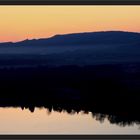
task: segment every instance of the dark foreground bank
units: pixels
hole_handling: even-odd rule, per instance
[[[81,66],[71,65],[67,66],[51,67],[43,66],[29,67],[25,67],[9,68],[5,67],[0,69],[0,107],[14,107],[29,108],[32,113],[36,107],[43,107],[47,108],[51,111],[53,109],[60,112],[64,110],[71,113],[82,111],[86,112],[92,112],[96,116],[98,120],[102,121],[105,118],[107,118],[111,121],[109,122],[123,125],[127,124],[140,123],[140,113],[139,109],[140,97],[140,63],[125,63],[121,64],[95,65]]]

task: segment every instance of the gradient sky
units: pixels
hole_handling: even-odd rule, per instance
[[[109,30],[120,30],[127,31],[140,32],[140,6],[0,6],[0,42],[15,41],[13,42],[18,41],[26,39],[41,38],[46,38],[52,36],[56,34],[62,34],[78,32],[104,31]]]

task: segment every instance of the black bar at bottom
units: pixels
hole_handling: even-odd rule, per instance
[[[133,139],[140,139],[140,135],[0,135],[0,139],[101,139],[99,140],[104,139],[130,139],[128,140]]]

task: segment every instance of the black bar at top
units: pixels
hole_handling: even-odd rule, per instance
[[[140,0],[0,0],[0,5],[140,5]]]

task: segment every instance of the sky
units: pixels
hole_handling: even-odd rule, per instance
[[[103,31],[118,30],[136,32],[140,32],[140,6],[0,6],[0,42],[8,42],[10,41],[15,42],[27,39],[42,38],[47,38],[57,34],[64,34],[71,33],[86,32]]]

